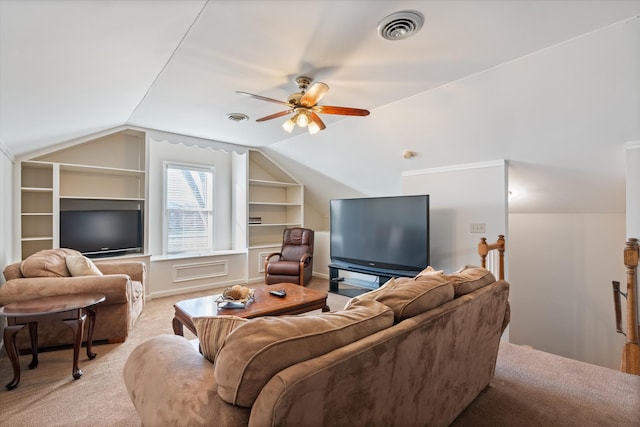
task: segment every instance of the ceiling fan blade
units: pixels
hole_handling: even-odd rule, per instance
[[[253,94],[246,92],[240,91],[236,91],[236,93],[240,94],[254,98],[265,101],[287,106],[292,106],[290,103],[283,101],[271,98],[266,97],[259,95]]]
[[[315,112],[311,111],[309,111],[310,120],[317,124],[320,130],[324,130],[326,127],[324,123],[319,116]]]
[[[329,90],[329,86],[327,84],[320,82],[316,82],[307,90],[300,100],[300,104],[306,107],[311,107],[316,105],[320,100],[327,92]]]
[[[255,122],[261,122],[265,121],[284,116],[293,112],[293,109],[284,111],[272,114],[255,120],[257,121]]]
[[[343,115],[354,116],[366,116],[370,114],[369,110],[354,108],[347,107],[329,106],[316,106],[312,108],[315,112],[325,114]]]

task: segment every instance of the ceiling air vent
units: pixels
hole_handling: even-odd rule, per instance
[[[419,12],[413,11],[402,11],[391,14],[380,21],[378,25],[378,32],[382,38],[393,41],[407,38],[415,34],[421,29],[424,22],[424,18]]]
[[[245,121],[249,119],[249,116],[245,114],[241,113],[229,113],[225,116],[230,120],[236,122],[240,122]]]

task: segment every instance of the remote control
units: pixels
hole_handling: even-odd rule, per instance
[[[269,291],[270,294],[275,296],[277,297],[284,298],[286,295],[286,291],[283,289],[279,289],[281,290],[275,290]]]

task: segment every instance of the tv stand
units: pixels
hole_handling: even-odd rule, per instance
[[[384,271],[373,271],[364,267],[361,268],[356,266],[333,263],[329,265],[329,290],[330,292],[352,297],[361,294],[370,290],[375,290],[392,278],[399,277],[415,277],[415,272],[403,272],[394,270]],[[371,280],[351,277],[341,277],[339,271],[347,271],[366,275],[371,277]],[[341,283],[349,286],[349,289],[339,288]]]

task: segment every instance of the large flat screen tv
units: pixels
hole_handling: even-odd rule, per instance
[[[429,195],[424,195],[406,196],[330,200],[330,256],[332,264],[378,273],[387,273],[411,276],[416,274],[429,265]]]
[[[87,256],[92,257],[142,252],[143,242],[142,214],[140,210],[68,210],[60,212],[60,247],[75,249]]]

